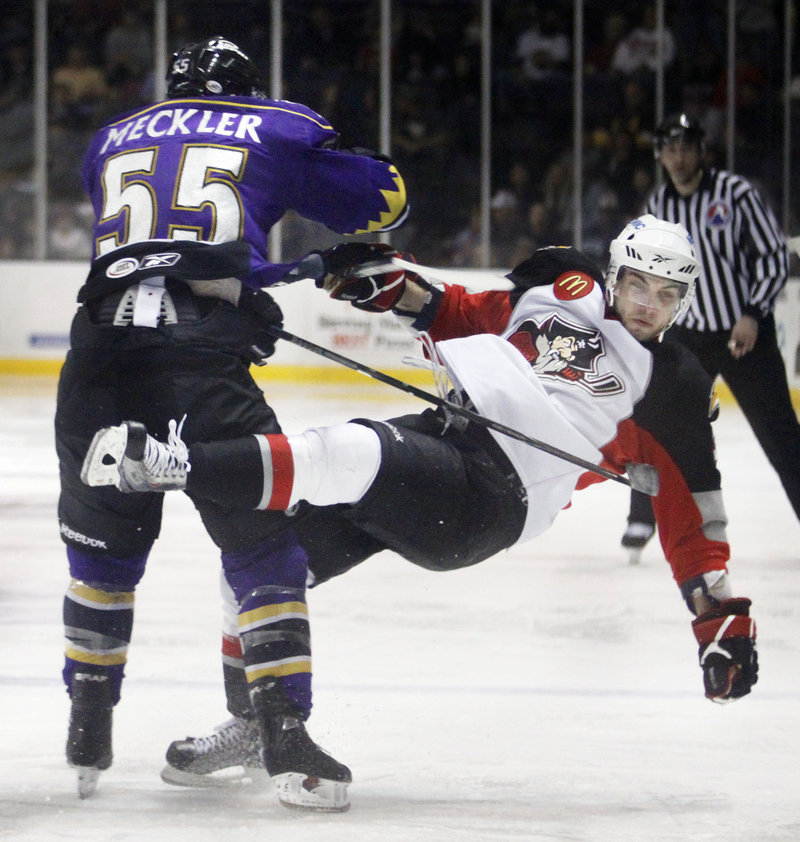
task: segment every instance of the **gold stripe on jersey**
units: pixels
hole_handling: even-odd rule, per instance
[[[305,603],[296,601],[290,602],[267,605],[247,611],[241,613],[238,618],[240,634],[267,624],[275,623],[289,619],[295,619],[308,620],[308,608]]]
[[[148,113],[161,108],[168,108],[170,103],[179,102],[181,106],[191,104],[206,107],[210,105],[218,105],[240,109],[260,111],[274,111],[286,113],[306,119],[326,130],[333,130],[332,126],[326,122],[316,119],[303,111],[286,106],[266,105],[228,100],[216,100],[208,98],[185,99],[181,98],[174,100],[165,100],[144,108],[137,112],[107,125],[104,129],[134,120]]]
[[[113,666],[125,664],[127,659],[127,645],[123,650],[106,652],[90,651],[68,645],[65,650],[66,657],[81,664],[96,666]]]
[[[100,610],[132,610],[135,596],[134,592],[114,592],[101,590],[90,586],[83,582],[73,578],[67,590],[66,597],[82,605]]]
[[[245,670],[248,683],[254,682],[266,676],[282,677],[311,672],[311,660],[303,655],[297,658],[290,658],[257,664],[247,666]]]
[[[381,211],[378,220],[369,220],[365,228],[357,229],[353,234],[369,233],[382,230],[396,221],[406,208],[407,198],[405,184],[395,166],[391,165],[388,170],[396,185],[396,190],[380,190],[388,206],[389,211]]]

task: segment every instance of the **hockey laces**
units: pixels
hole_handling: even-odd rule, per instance
[[[161,477],[174,478],[190,471],[192,467],[188,461],[188,449],[181,437],[182,430],[187,416],[185,414],[178,425],[174,419],[169,419],[169,428],[168,439],[166,444],[160,442],[148,435],[143,461],[146,469],[150,474]]]
[[[248,722],[234,717],[216,728],[212,734],[194,739],[194,745],[198,754],[208,754],[221,749],[223,750],[240,748],[242,743],[248,741],[251,737],[251,728]]]
[[[464,405],[463,393],[456,389],[445,366],[438,355],[435,342],[427,332],[422,331],[417,334],[427,355],[425,358],[407,356],[402,358],[402,362],[411,366],[429,369],[433,377],[435,389],[440,398],[460,407]],[[458,429],[466,427],[467,419],[453,414],[446,408],[442,408],[446,419],[442,432],[444,433],[451,425]]]

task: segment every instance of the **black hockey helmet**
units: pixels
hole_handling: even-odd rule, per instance
[[[249,57],[234,43],[219,35],[202,42],[187,44],[173,54],[166,77],[168,98],[228,95],[266,97],[265,86],[258,69]]]
[[[702,149],[705,133],[699,120],[684,112],[666,117],[657,127],[653,137],[654,152],[656,159],[660,154],[666,141],[676,139],[681,139],[689,143],[695,144],[698,148]]]

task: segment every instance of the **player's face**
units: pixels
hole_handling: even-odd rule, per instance
[[[623,268],[615,290],[615,308],[625,328],[639,341],[647,341],[656,337],[665,330],[676,311],[686,290],[684,286],[648,273]]]
[[[688,142],[680,137],[665,142],[659,155],[659,163],[665,168],[676,188],[691,186],[699,177],[702,165],[700,148],[696,142]]]

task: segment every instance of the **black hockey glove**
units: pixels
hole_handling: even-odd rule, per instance
[[[749,693],[758,676],[758,660],[756,646],[756,623],[749,615],[751,600],[744,598],[731,598],[723,601],[716,607],[697,617],[692,623],[693,631],[699,644],[699,660],[703,675],[706,697],[715,702],[724,703],[737,699]]]
[[[250,339],[251,341],[246,356],[252,362],[258,365],[264,365],[266,359],[274,354],[276,338],[267,328],[270,326],[283,327],[283,315],[279,306],[268,292],[243,286],[238,303],[238,308],[254,315],[254,329]]]
[[[387,244],[353,242],[339,244],[319,254],[323,271],[315,280],[316,286],[327,291],[331,298],[350,302],[356,308],[372,312],[385,312],[395,307],[405,291],[407,279],[416,279],[417,275],[398,268],[392,268],[389,261],[393,257],[404,256]],[[405,259],[414,260],[406,254]]]

